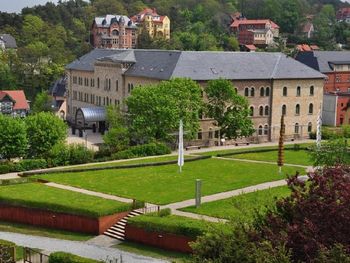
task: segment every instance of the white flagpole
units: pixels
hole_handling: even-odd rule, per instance
[[[321,144],[322,136],[322,106],[320,106],[319,114],[317,119],[317,123],[316,140],[316,144],[317,148],[320,148]]]
[[[182,171],[182,167],[184,164],[184,154],[183,137],[183,123],[181,119],[180,121],[179,132],[179,136],[178,153],[178,163],[180,174]]]

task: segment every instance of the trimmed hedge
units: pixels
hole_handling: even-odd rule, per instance
[[[51,253],[49,257],[49,263],[101,263],[104,261],[101,261],[85,258],[75,255],[69,253],[61,252],[54,252],[56,253]]]
[[[155,142],[156,143],[152,143],[141,145],[133,146],[126,150],[118,152],[112,155],[113,160],[114,159],[127,159],[141,157],[152,156],[169,154],[171,153],[171,149],[163,143]]]
[[[0,239],[0,246],[14,247],[17,245],[14,243],[9,241],[3,240]]]
[[[128,224],[145,230],[151,232],[169,233],[174,234],[195,238],[207,232],[209,226],[218,223],[205,222],[207,221],[193,219],[174,215],[164,215],[168,213],[166,213],[165,211],[163,215],[163,212],[161,217],[157,213],[153,213],[130,218],[128,220]]]
[[[14,172],[18,172],[32,170],[47,168],[47,163],[45,159],[25,159],[15,163],[9,162],[1,163],[0,166],[0,174],[4,174]]]

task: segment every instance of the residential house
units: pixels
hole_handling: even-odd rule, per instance
[[[135,48],[137,44],[137,27],[132,20],[130,20],[127,16],[119,15],[107,15],[104,17],[97,17],[95,18],[91,28],[91,45],[96,48],[113,48],[128,49]]]
[[[286,131],[286,138],[291,139],[306,138],[309,132],[314,131],[316,127],[317,115],[316,109],[320,107],[323,97],[323,91],[324,75],[281,53],[245,52],[174,51],[152,50],[117,50],[95,49],[67,66],[66,71],[68,79],[67,117],[73,125],[79,124],[78,113],[83,109],[88,112],[90,120],[104,120],[93,116],[100,116],[100,108],[110,105],[122,105],[123,100],[129,96],[132,90],[136,87],[157,83],[176,77],[189,78],[196,81],[203,87],[211,80],[222,78],[230,80],[240,95],[245,96],[248,100],[252,118],[256,132],[249,140],[256,141],[278,141],[281,115],[285,113]],[[201,122],[201,128],[196,143],[218,144],[218,137],[217,128],[213,119],[203,118]]]
[[[66,118],[66,107],[67,109],[66,100],[66,87],[67,77],[63,77],[59,79],[49,88],[49,93],[52,98],[52,106],[56,113],[56,115],[65,120]]]
[[[311,52],[299,52],[296,57],[297,60],[312,68],[319,71],[327,76],[324,86],[324,91],[323,114],[322,112],[323,122],[326,125],[339,126],[345,124],[350,124],[350,115],[349,111],[350,99],[350,51],[313,51]]]
[[[140,32],[143,30],[146,30],[152,38],[159,37],[159,38],[170,39],[170,20],[167,16],[163,16],[158,14],[155,8],[146,8],[140,12],[136,15],[132,16],[131,19],[139,28]]]
[[[4,90],[0,91],[0,113],[2,114],[11,115],[15,117],[25,117],[28,113],[30,109],[29,104],[27,100],[23,90]]]
[[[17,46],[15,38],[9,34],[0,34],[0,49],[4,50],[5,49],[17,49]]]
[[[350,7],[343,7],[345,8],[341,8],[337,11],[336,16],[336,18],[338,22],[343,22],[350,23]]]

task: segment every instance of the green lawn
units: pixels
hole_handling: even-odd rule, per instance
[[[184,211],[206,215],[219,218],[230,219],[234,222],[251,222],[256,214],[257,212],[262,213],[266,211],[267,207],[271,207],[275,204],[276,198],[286,197],[290,194],[290,190],[287,186],[283,186],[255,192],[244,194],[223,200],[206,203],[202,204],[197,210],[195,207],[188,207],[180,210]]]
[[[291,150],[285,150],[284,153],[284,157],[285,163],[292,164],[311,166],[312,165],[312,161],[310,159],[309,153],[305,150],[297,150],[299,151]],[[263,152],[247,153],[235,154],[228,156],[224,156],[230,158],[245,159],[262,161],[277,162],[278,155],[278,151],[277,150],[275,151]]]
[[[0,186],[0,203],[22,206],[22,207],[37,208],[51,211],[68,213],[72,214],[83,215],[91,217],[97,217],[101,216],[129,210],[132,205],[87,195],[51,187],[37,183],[24,183],[26,184],[21,184],[5,186]]]
[[[270,164],[258,164],[242,162],[231,160],[207,159],[186,163],[183,168],[183,172],[179,174],[177,165],[166,165],[154,167],[149,167],[109,170],[79,172],[73,173],[61,173],[35,176],[35,177],[58,183],[74,186],[91,190],[145,201],[157,204],[166,204],[193,198],[194,196],[195,179],[202,179],[202,195],[208,195],[225,191],[237,189],[257,184],[281,179],[285,178],[285,174],[294,174],[297,170],[304,174],[304,168],[287,167],[283,167],[284,176],[279,175],[277,166]]]

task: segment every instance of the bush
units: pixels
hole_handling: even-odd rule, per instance
[[[64,166],[69,164],[70,158],[69,148],[67,145],[63,143],[58,143],[60,144],[57,144],[50,150],[49,155],[48,161],[51,167],[52,166]]]
[[[342,131],[343,137],[348,138],[350,138],[350,125],[345,125],[343,126],[342,127]]]
[[[5,246],[12,247],[16,246],[16,244],[12,242],[4,240],[1,240],[0,238],[0,246]]]
[[[93,161],[94,153],[92,150],[86,148],[84,145],[80,144],[72,144],[74,145],[69,145],[69,163],[72,164],[81,164],[91,162]]]
[[[56,252],[49,255],[49,263],[98,263],[103,261],[99,261],[91,259],[85,258],[75,255],[63,252]]]
[[[152,143],[141,145],[133,146],[126,150],[118,152],[112,155],[113,159],[127,159],[139,157],[153,156],[160,155],[170,154],[171,152],[170,148],[166,145],[163,143],[155,142],[157,143]]]
[[[14,171],[14,167],[13,163],[7,162],[5,163],[1,163],[0,166],[0,174],[4,174],[9,173]]]
[[[24,159],[26,160],[21,160],[21,161],[15,164],[15,171],[26,171],[40,169],[47,168],[48,165],[46,160],[44,159]]]
[[[171,209],[169,208],[164,208],[166,209],[161,209],[159,212],[159,216],[161,217],[165,217],[171,215]]]

